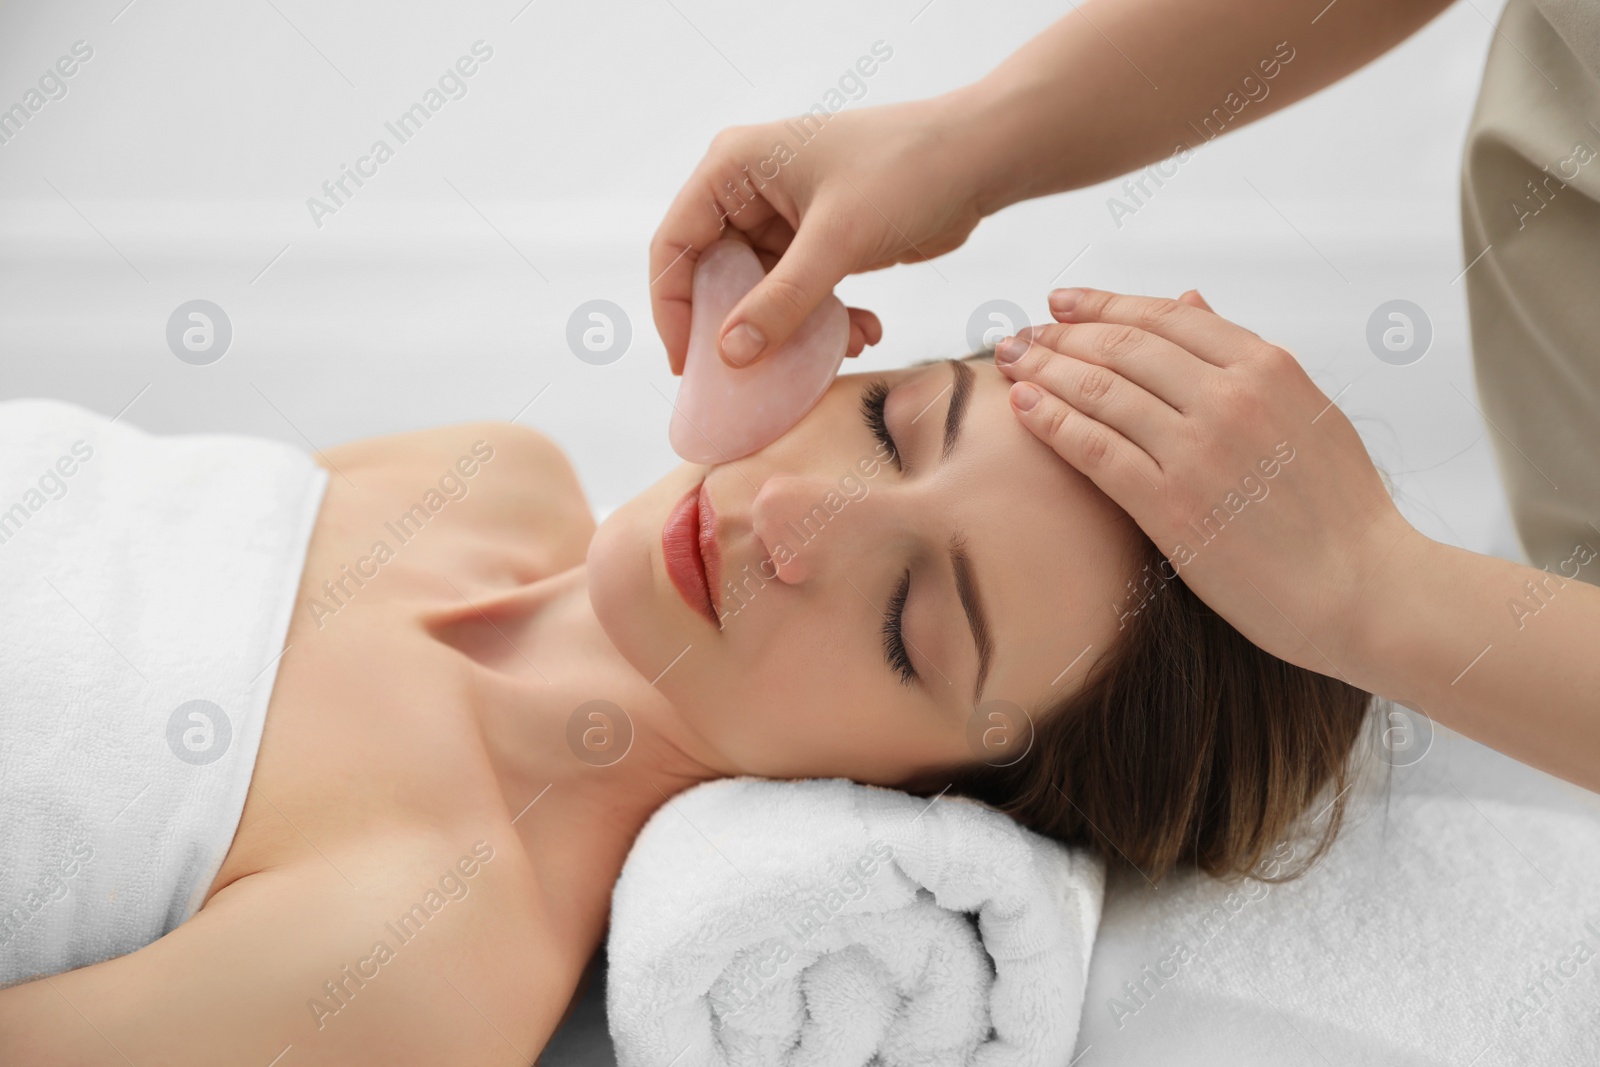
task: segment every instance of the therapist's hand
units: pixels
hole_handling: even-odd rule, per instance
[[[1055,323],[1032,328],[997,349],[996,364],[1012,381],[1010,400],[1020,421],[1129,513],[1156,545],[1190,589],[1255,644],[1282,659],[1329,676],[1345,677],[1357,654],[1353,642],[1367,585],[1394,553],[1412,551],[1423,537],[1400,516],[1353,426],[1288,352],[1213,313],[1196,293],[1176,301],[1087,290],[1058,290],[1050,295]]]
[[[960,246],[981,218],[977,205],[979,164],[962,145],[964,110],[950,97],[835,113],[803,143],[799,119],[722,130],[674,201],[650,243],[651,308],[674,374],[682,371],[690,331],[693,269],[701,251],[717,240],[726,224],[742,232],[771,271],[729,314],[718,333],[724,360],[737,367],[756,361],[780,345],[846,275],[934,257]],[[849,356],[882,338],[881,324],[871,311],[851,308]]]

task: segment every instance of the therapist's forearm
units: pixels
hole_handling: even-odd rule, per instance
[[[1575,545],[1573,559],[1546,572],[1444,545],[1420,536],[1386,560],[1381,573],[1363,590],[1350,625],[1355,656],[1348,681],[1417,709],[1446,726],[1520,760],[1593,791],[1600,792],[1600,588],[1563,575],[1573,573],[1596,552],[1588,544]]]
[[[1132,171],[1256,120],[1345,76],[1400,42],[1449,5],[1447,0],[1204,0],[1087,0],[1025,44],[981,81],[946,95],[965,131],[961,151],[975,153],[983,172],[978,206],[983,214],[1031,197],[1078,188]]]

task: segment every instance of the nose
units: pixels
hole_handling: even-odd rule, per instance
[[[764,480],[752,501],[751,518],[753,530],[776,569],[778,580],[794,585],[813,579],[828,560],[837,556],[852,542],[858,543],[863,534],[859,529],[847,540],[840,531],[829,529],[844,521],[854,525],[870,520],[870,511],[864,507],[864,496],[847,495],[835,481],[775,472]]]

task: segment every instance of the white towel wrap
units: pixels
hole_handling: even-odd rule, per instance
[[[227,435],[153,436],[75,405],[47,400],[0,402],[0,857],[0,985],[68,970],[137,950],[191,917],[229,849],[243,806],[308,543],[328,477],[304,453],[280,443]]]
[[[1009,818],[974,802],[946,797],[933,801],[838,779],[779,782],[740,778],[699,785],[675,798],[654,815],[636,840],[613,894],[606,997],[610,1025],[621,1067],[784,1064],[790,1067],[854,1067],[867,1064],[1062,1067],[1071,1057],[1103,894],[1104,866],[1091,856],[1026,831]]]

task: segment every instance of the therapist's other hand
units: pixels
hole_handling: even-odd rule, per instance
[[[950,97],[835,113],[819,129],[813,116],[809,133],[799,118],[722,130],[671,206],[650,243],[651,308],[674,374],[682,371],[689,337],[693,271],[699,252],[717,240],[726,224],[740,230],[769,267],[769,274],[729,314],[718,333],[723,359],[733,366],[749,365],[777,348],[846,275],[934,257],[960,246],[979,221],[975,163],[963,149],[960,110]],[[851,307],[849,356],[881,340],[881,324],[872,312]]]
[[[1339,678],[1354,659],[1363,593],[1390,554],[1422,538],[1398,512],[1354,427],[1287,351],[1216,315],[1195,292],[1175,301],[1090,290],[1058,290],[1050,295],[1055,323],[1034,327],[997,348],[996,365],[1013,380],[1010,399],[1020,421],[1129,513],[1168,559],[1161,577],[1177,577],[1248,639],[1284,661]]]

